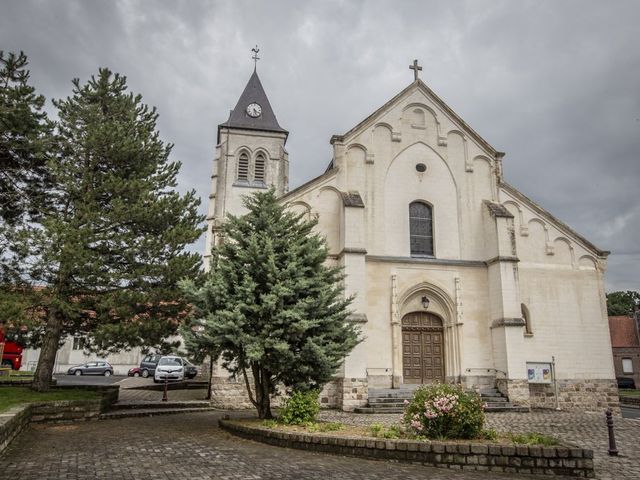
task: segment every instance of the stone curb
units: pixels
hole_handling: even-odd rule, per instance
[[[229,420],[220,420],[219,425],[224,430],[241,437],[276,446],[366,458],[418,463],[444,468],[529,474],[560,475],[584,478],[594,478],[593,451],[588,449],[561,447],[547,447],[523,445],[492,445],[472,443],[430,442],[411,440],[390,440],[374,438],[350,437],[341,437],[324,434],[294,433],[276,431],[263,427],[249,426]]]
[[[186,413],[192,413],[212,411],[220,411],[219,409],[211,407],[193,407],[191,408],[168,408],[146,409],[131,409],[114,411],[100,414],[100,420],[105,420],[140,417],[148,417],[162,415]]]
[[[640,408],[640,397],[629,397],[621,395],[620,398],[620,404],[621,406],[632,407]]]

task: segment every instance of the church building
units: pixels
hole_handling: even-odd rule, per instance
[[[455,382],[477,390],[495,388],[516,405],[530,407],[593,410],[618,405],[603,280],[608,252],[600,249],[505,181],[502,167],[505,154],[495,149],[462,119],[418,77],[419,66],[413,62],[414,81],[346,133],[332,136],[333,157],[323,174],[289,191],[289,158],[285,147],[289,132],[280,126],[255,69],[227,121],[219,125],[209,207],[205,262],[209,259],[212,245],[220,241],[220,228],[227,214],[243,214],[242,196],[273,186],[283,202],[292,209],[318,218],[318,231],[327,239],[332,263],[344,266],[346,294],[355,296],[351,321],[358,323],[365,338],[345,360],[335,379],[321,392],[322,405],[350,411],[365,406],[375,391],[434,382]]]

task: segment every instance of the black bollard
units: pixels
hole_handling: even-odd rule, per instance
[[[609,408],[606,412],[606,421],[608,429],[608,433],[609,445],[608,454],[611,456],[617,456],[618,454],[613,426],[612,410]]]
[[[163,393],[162,401],[165,402],[169,401],[168,400],[167,391],[168,393],[168,376],[165,376],[164,388]]]

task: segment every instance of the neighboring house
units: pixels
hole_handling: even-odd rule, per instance
[[[636,388],[640,388],[640,335],[638,329],[638,323],[634,318],[627,316],[610,316],[608,318],[616,377],[634,378]]]
[[[143,355],[140,348],[136,348],[129,351],[103,356],[85,353],[84,349],[86,337],[78,335],[67,337],[63,345],[58,350],[54,367],[54,373],[66,373],[69,367],[82,364],[90,361],[101,360],[106,360],[113,366],[115,375],[126,375],[130,368],[139,366]],[[40,351],[39,349],[25,349],[23,352],[22,370],[28,370],[35,371]]]
[[[219,125],[209,207],[205,260],[210,259],[211,247],[221,241],[220,228],[227,214],[243,214],[242,196],[272,186],[290,208],[318,218],[318,231],[327,238],[331,263],[344,266],[346,294],[355,295],[351,320],[361,326],[365,340],[353,350],[336,376],[321,395],[324,404],[349,410],[367,403],[370,390],[439,381],[459,382],[470,388],[496,385],[517,403],[534,406],[553,406],[553,386],[532,383],[538,378],[533,362],[550,362],[555,356],[560,408],[594,410],[616,405],[617,395],[607,322],[604,277],[607,254],[505,181],[502,166],[505,154],[492,147],[419,78],[349,131],[331,138],[333,154],[324,173],[289,192],[289,165],[295,166],[285,148],[288,132],[280,126],[255,70],[227,121]],[[522,142],[539,142],[522,131]]]

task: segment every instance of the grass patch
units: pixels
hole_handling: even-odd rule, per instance
[[[552,446],[559,445],[560,442],[555,438],[550,436],[532,432],[531,433],[517,434],[511,434],[510,439],[515,443],[520,444],[533,445]]]
[[[518,433],[514,432],[500,432],[493,429],[483,429],[479,436],[472,439],[451,439],[443,438],[429,439],[423,436],[419,436],[407,431],[400,425],[384,425],[380,423],[373,423],[369,425],[354,425],[337,422],[310,422],[299,425],[288,425],[275,420],[244,419],[236,421],[241,424],[266,427],[273,430],[291,433],[330,433],[335,436],[386,439],[395,439],[418,440],[427,442],[436,441],[443,441],[449,443],[477,443],[489,445],[511,445],[515,444],[528,445],[553,446],[564,445],[560,440],[551,436],[535,432]]]
[[[307,422],[294,426],[288,426],[287,424],[274,419],[262,421],[262,426],[272,429],[277,429],[281,427],[285,429],[298,429],[312,433],[321,432],[319,433],[340,431],[344,429],[345,425],[340,422]]]
[[[0,413],[20,404],[51,401],[72,400],[99,400],[101,397],[100,393],[94,391],[81,389],[56,389],[43,393],[36,392],[27,387],[0,387]]]
[[[619,396],[629,397],[636,398],[640,398],[640,390],[624,389],[619,389]]]
[[[379,423],[374,423],[369,427],[369,431],[370,435],[377,438],[394,439],[398,439],[402,437],[403,433],[402,429],[398,426],[394,425],[387,427]]]

